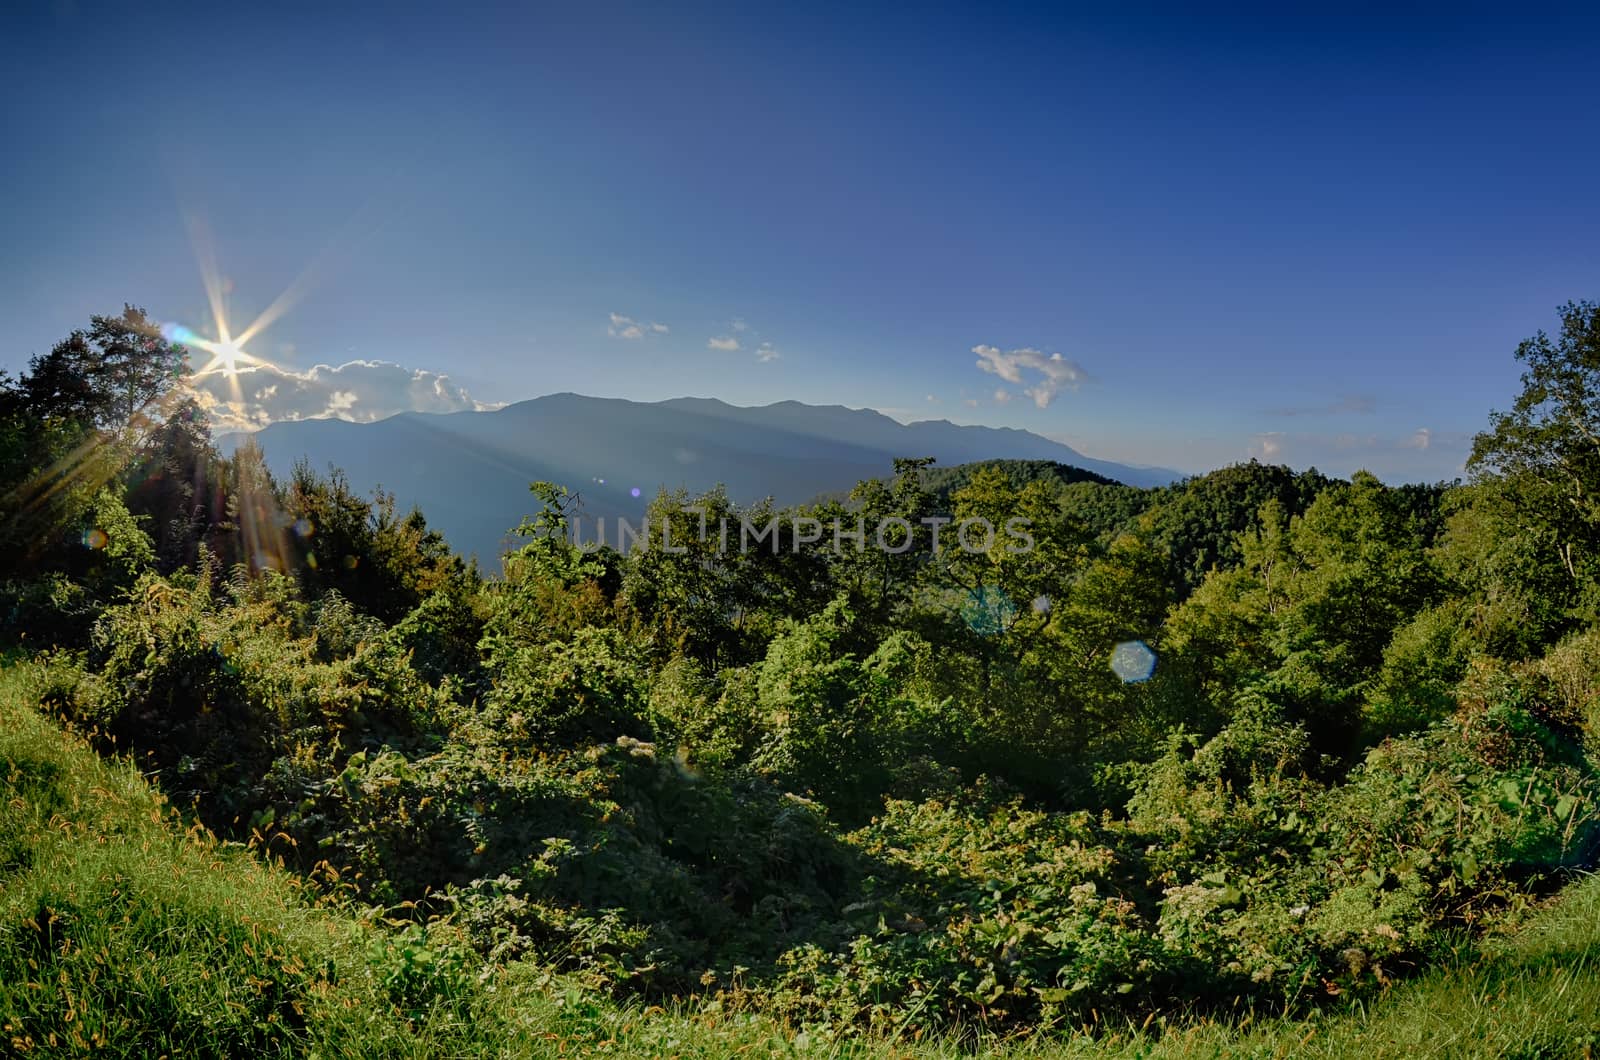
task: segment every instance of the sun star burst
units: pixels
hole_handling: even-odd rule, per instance
[[[211,360],[197,373],[202,376],[215,372],[231,377],[236,376],[242,371],[261,363],[258,359],[244,351],[237,343],[231,341],[207,344],[201,347],[211,354]]]

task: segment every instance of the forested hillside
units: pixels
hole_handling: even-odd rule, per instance
[[[153,938],[180,916],[235,931],[221,913],[117,884],[115,813],[70,840],[25,837],[102,791],[142,808],[131,773],[73,787],[64,778],[92,767],[84,750],[48,751],[30,703],[144,774],[196,834],[251,847],[226,857],[278,863],[252,902],[337,904],[341,936],[324,983],[361,978],[371,1025],[326,1024],[330,991],[270,969],[251,974],[284,996],[245,1028],[227,991],[197,986],[145,1022],[103,1027],[122,1047],[161,1024],[218,1053],[417,1033],[419,1055],[454,1040],[445,1013],[493,1009],[486,986],[664,1021],[750,1019],[751,1033],[808,1046],[932,1042],[947,1050],[1074,1041],[1073,1049],[1297,1019],[1313,1029],[1481,959],[1514,988],[1499,939],[1596,860],[1600,831],[1600,306],[1579,302],[1518,349],[1524,387],[1477,437],[1466,483],[1395,487],[1251,462],[1148,491],[1041,461],[935,467],[913,452],[845,496],[785,510],[733,504],[723,491],[654,498],[649,547],[589,549],[569,535],[579,484],[532,483],[516,550],[491,571],[454,556],[425,518],[303,466],[279,481],[251,445],[223,458],[185,387],[185,360],[136,309],[96,319],[0,386],[0,628],[13,653],[12,708],[32,742],[5,742],[6,837],[0,839],[0,1044],[41,1049],[66,1023],[13,981],[58,983],[64,1004],[142,975],[134,949],[90,965],[109,909],[126,909]],[[1565,1017],[1538,1030],[1558,1052],[1589,1032]],[[1003,534],[956,536],[974,522],[1027,528],[1028,549]],[[777,528],[758,548],[736,547],[744,525]],[[296,918],[288,955],[323,928]],[[522,1024],[508,1039],[528,1053],[545,1047]]]

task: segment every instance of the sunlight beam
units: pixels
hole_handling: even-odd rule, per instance
[[[228,329],[223,280],[217,262],[209,229],[204,219],[198,213],[188,212],[183,216],[206,292],[213,319],[213,325],[221,341],[228,342],[232,339]]]

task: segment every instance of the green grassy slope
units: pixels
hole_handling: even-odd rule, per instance
[[[362,918],[356,909],[315,902],[294,876],[184,825],[134,769],[105,759],[33,710],[37,670],[21,663],[0,671],[0,1055],[47,1056],[579,1056],[954,1055],[951,1046],[816,1042],[753,1017],[662,1013],[606,1003],[527,963],[486,972],[442,930],[405,932]],[[1583,1056],[1600,1040],[1600,879],[1579,882],[1515,936],[1489,945],[1476,960],[1401,986],[1368,1007],[1326,1018],[1241,1029],[1215,1025],[1048,1043],[1015,1043],[1005,1051],[1018,1056],[1523,1056]]]

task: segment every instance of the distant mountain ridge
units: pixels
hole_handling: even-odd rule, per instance
[[[341,467],[357,490],[387,489],[404,509],[416,504],[456,548],[491,564],[506,542],[506,534],[532,507],[527,485],[540,478],[558,482],[582,495],[585,515],[638,519],[659,488],[683,488],[694,494],[723,484],[733,500],[746,504],[769,496],[780,505],[798,504],[889,473],[893,458],[933,456],[941,466],[995,459],[1049,460],[1080,467],[1133,486],[1159,486],[1183,477],[1176,471],[1123,465],[1087,457],[1069,446],[1019,429],[956,425],[944,420],[903,424],[873,410],[785,402],[746,408],[707,398],[680,398],[648,403],[561,393],[512,404],[491,412],[405,413],[367,424],[330,419],[281,421],[253,434],[275,475],[286,475],[302,457],[318,470]],[[220,435],[218,445],[229,453],[251,434]]]

